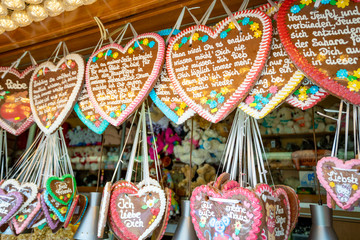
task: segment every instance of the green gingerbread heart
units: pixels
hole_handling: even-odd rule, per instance
[[[57,201],[62,204],[67,205],[73,198],[75,194],[76,184],[75,178],[71,175],[70,174],[66,174],[61,177],[57,177],[53,176],[49,178],[48,179],[46,185],[46,189],[51,196]]]

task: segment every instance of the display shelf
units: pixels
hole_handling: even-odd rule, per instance
[[[263,140],[264,139],[281,138],[302,138],[313,137],[313,133],[294,133],[292,134],[280,134],[262,135]],[[330,135],[334,135],[336,133],[334,132],[321,132],[314,134],[318,137]],[[343,134],[345,133],[341,133],[339,134]],[[351,134],[350,132],[349,134]]]
[[[96,187],[80,186],[79,187],[78,185],[77,190],[79,193],[83,193],[96,192]],[[98,192],[103,192],[103,187],[99,187],[98,190]]]
[[[298,170],[294,167],[287,166],[281,167],[275,167],[269,166],[271,167],[265,166],[268,170],[270,167],[270,170],[286,170],[290,171],[288,170],[297,171],[312,171],[314,170],[313,167],[302,167]]]

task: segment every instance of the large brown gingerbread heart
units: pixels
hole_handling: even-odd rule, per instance
[[[232,21],[230,17],[226,18],[218,24],[215,30],[203,25],[190,27],[184,30],[172,38],[167,48],[166,63],[169,76],[177,92],[185,103],[201,116],[209,121],[216,123],[226,117],[249,92],[262,71],[268,56],[272,35],[272,27],[270,18],[265,14],[257,10],[248,10],[234,13],[234,18],[241,27],[241,32]]]
[[[358,19],[360,15],[358,2],[349,0],[343,1],[322,1],[319,7],[314,12],[314,7],[315,1],[293,0],[289,0],[284,2],[280,8],[278,16],[278,29],[281,41],[294,64],[312,81],[316,84],[337,97],[344,99],[356,105],[360,105],[360,66],[359,62],[360,44],[360,39],[358,36],[358,30],[360,26]]]
[[[69,54],[59,61],[56,66],[51,62],[45,62],[36,67],[31,78],[29,90],[31,110],[34,116],[34,120],[42,131],[47,134],[52,133],[61,126],[73,109],[81,90],[84,74],[84,63],[82,57],[77,54]]]

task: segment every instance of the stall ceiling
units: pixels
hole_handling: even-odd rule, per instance
[[[29,50],[37,61],[41,62],[45,60],[50,56],[59,41],[65,41],[70,51],[78,51],[78,53],[83,55],[90,54],[100,37],[99,30],[93,18],[96,16],[100,18],[106,28],[112,31],[118,28],[127,22],[131,22],[139,34],[142,33],[156,31],[167,28],[172,27],[181,11],[183,6],[200,7],[191,11],[196,17],[200,18],[210,4],[211,0],[101,0],[97,0],[93,5],[82,6],[75,10],[70,12],[66,12],[56,17],[50,17],[42,21],[10,32],[6,32],[0,35],[0,66],[8,66],[20,56],[24,51]],[[213,23],[220,20],[224,17],[225,13],[220,1],[218,1],[212,13],[209,23]],[[235,11],[240,7],[242,0],[223,0],[231,10]],[[249,8],[267,3],[267,0],[251,0],[248,6]],[[185,25],[193,22],[189,14],[185,14],[183,24]],[[130,30],[125,37],[130,37]]]

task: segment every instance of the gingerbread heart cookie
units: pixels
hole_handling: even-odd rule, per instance
[[[171,206],[172,190],[168,188],[165,188],[166,200],[167,204],[166,205],[165,212],[162,221],[161,221],[159,226],[155,229],[152,235],[153,237],[154,235],[156,240],[161,240],[164,235],[169,219],[170,215]]]
[[[280,41],[280,40],[277,28],[277,13],[278,7],[269,3],[257,9],[264,12],[272,19],[273,29],[273,34],[270,54],[264,69],[259,78],[244,101],[240,103],[239,108],[254,118],[259,119],[264,117],[282,103],[297,87],[301,82],[304,76],[302,72],[297,69],[291,61]]]
[[[30,127],[34,123],[33,117],[31,111],[29,97],[29,84],[31,76],[35,68],[34,66],[29,67],[21,73],[17,70],[13,68],[4,67],[0,67],[0,77],[6,72],[5,78],[1,79],[0,88],[0,126],[7,131],[12,134],[18,136]]]
[[[52,210],[50,207],[48,207],[45,201],[44,196],[45,193],[44,192],[41,196],[41,204],[42,210],[44,214],[46,221],[49,227],[53,230],[57,229],[60,223],[60,221],[57,216]],[[35,226],[36,225],[32,226],[35,227]]]
[[[49,195],[55,200],[60,203],[64,205],[68,205],[71,201],[75,194],[76,184],[75,178],[70,174],[66,174],[61,177],[54,177],[56,176],[49,177],[46,183],[46,190]]]
[[[66,228],[70,223],[73,216],[73,214],[74,214],[79,202],[80,195],[76,195],[73,200],[71,204],[67,214],[66,217],[65,221],[64,222],[64,228]]]
[[[60,221],[61,222],[65,222],[69,209],[69,208],[71,205],[72,200],[67,204],[63,204],[57,201],[51,196],[49,194],[46,190],[43,194],[45,203],[49,208],[53,212],[55,213]]]
[[[360,199],[360,192],[359,188],[360,176],[360,159],[353,159],[348,161],[344,161],[333,157],[323,157],[318,163],[316,169],[317,176],[321,185],[325,188],[327,192],[340,208],[347,209],[351,207],[356,201]]]
[[[77,54],[70,54],[61,59],[56,66],[51,62],[45,62],[36,67],[31,78],[30,83],[29,92],[31,109],[34,116],[34,120],[42,131],[47,134],[53,133],[56,130],[61,126],[73,109],[82,87],[84,72],[84,63],[82,57]]]
[[[72,217],[71,220],[71,224],[76,225],[81,221],[87,209],[88,203],[88,197],[84,195],[81,194],[76,196],[79,196],[79,200]]]
[[[278,15],[278,29],[281,41],[294,64],[313,82],[323,89],[336,96],[357,105],[360,105],[360,66],[359,62],[360,42],[357,36],[359,25],[358,19],[360,15],[358,2],[352,1],[321,1],[319,7],[314,11],[314,1],[292,0],[284,2],[281,6]]]
[[[300,202],[299,198],[294,189],[288,186],[284,185],[276,185],[276,188],[282,188],[287,194],[289,201],[290,206],[291,222],[290,232],[292,232],[296,225],[298,221],[298,218],[300,214]]]
[[[229,17],[220,22],[217,26],[215,30],[203,25],[190,27],[184,30],[172,38],[167,48],[166,62],[168,74],[177,92],[186,104],[204,118],[214,123],[218,122],[227,116],[249,92],[260,75],[267,59],[271,42],[272,34],[272,27],[270,18],[264,13],[257,10],[248,10],[241,12],[234,13],[234,18],[241,27],[241,32]]]
[[[290,233],[291,221],[290,203],[286,192],[281,188],[279,188],[274,191],[269,185],[265,184],[258,184],[255,189],[255,193],[259,196],[262,201],[265,208],[265,213],[263,221],[265,221],[266,225],[262,230],[261,235],[269,239],[281,240],[288,239]]]
[[[194,189],[191,198],[191,211],[192,221],[198,238],[202,240],[222,238],[227,239],[257,239],[261,229],[263,215],[264,213],[262,203],[255,193],[245,188],[238,187],[228,191],[221,192],[207,185],[203,185]]]
[[[0,210],[1,208],[0,215],[0,226],[1,226],[9,221],[18,211],[21,207],[24,201],[24,195],[19,192],[14,191],[8,193],[4,190],[0,188]]]
[[[106,120],[113,125],[118,126],[130,116],[141,104],[145,99],[153,87],[160,73],[164,58],[165,44],[161,36],[154,33],[148,33],[139,35],[133,39],[124,47],[114,43],[106,46],[100,49],[90,56],[89,60],[86,67],[86,85],[90,99],[97,112]]]
[[[129,239],[146,239],[153,231],[157,227],[161,220],[165,211],[166,201],[164,191],[158,187],[149,185],[143,187],[140,189],[135,189],[132,187],[119,187],[115,190],[113,192],[110,199],[110,204],[111,218],[118,229]]]

